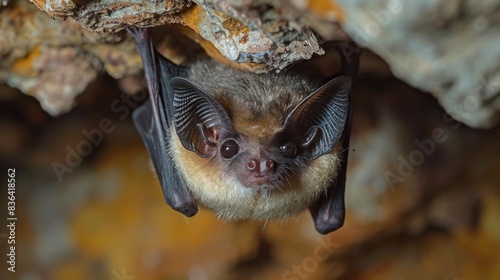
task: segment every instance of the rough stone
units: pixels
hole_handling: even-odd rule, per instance
[[[434,95],[446,111],[456,119],[472,127],[485,128],[494,126],[500,119],[500,68],[498,62],[500,55],[500,49],[495,47],[499,45],[500,1],[487,1],[479,3],[472,0],[438,1],[432,0],[420,1],[398,0],[339,0],[335,1],[344,9],[346,21],[343,26],[345,30],[357,43],[370,49],[387,61],[395,75],[409,84]]]
[[[85,90],[103,70],[117,79],[140,70],[141,62],[134,45],[131,40],[126,39],[124,32],[118,33],[101,34],[87,31],[71,19],[64,21],[53,20],[45,13],[39,10],[27,1],[17,1],[0,10],[0,54],[3,58],[0,62],[0,80],[5,82],[12,87],[18,88],[25,93],[38,99],[45,111],[54,116],[67,112],[75,105],[75,98]]]
[[[325,54],[320,47],[317,39],[312,30],[299,21],[295,20],[291,21],[286,20],[287,13],[277,7],[273,9],[268,5],[272,4],[265,1],[248,2],[226,1],[202,1],[196,1],[201,9],[194,23],[187,23],[204,38],[213,43],[217,49],[223,53],[225,57],[232,61],[239,62],[264,63],[273,67],[281,69],[298,60],[311,58],[313,54]]]
[[[294,1],[261,0],[257,1],[207,0],[188,1],[158,0],[148,2],[133,0],[67,1],[33,0],[34,4],[53,18],[67,21],[52,21],[29,8],[27,1],[7,1],[1,12],[1,34],[4,39],[0,44],[0,52],[5,58],[0,66],[0,78],[27,93],[33,81],[17,74],[21,68],[24,74],[36,75],[29,66],[12,67],[14,61],[31,53],[39,45],[70,44],[90,60],[91,68],[83,66],[82,71],[88,70],[88,78],[102,72],[101,66],[114,77],[122,77],[137,71],[140,63],[129,40],[123,41],[124,32],[114,33],[128,26],[152,26],[176,23],[190,27],[194,32],[183,32],[200,43],[209,55],[220,61],[254,72],[263,72],[286,67],[298,60],[309,59],[312,55],[325,53],[319,44],[324,40],[353,40],[381,56],[389,65],[396,76],[411,85],[435,96],[446,111],[457,120],[476,128],[490,128],[500,121],[500,68],[497,62],[500,52],[498,46],[500,2],[493,0],[478,4],[471,0],[436,1],[382,0]],[[72,107],[68,98],[63,105],[45,106],[54,116]],[[70,85],[75,92],[67,97],[78,95],[84,86]],[[78,26],[96,32],[112,32],[98,35],[84,30]],[[48,30],[56,30],[51,37],[43,37]],[[105,46],[114,46],[113,51]]]
[[[42,10],[48,13],[51,17],[65,20],[71,18],[78,22],[87,29],[97,32],[107,32],[121,29],[127,26],[135,25],[138,26],[147,26],[176,23],[180,20],[174,15],[192,4],[190,0],[161,0],[145,1],[135,0],[117,1],[113,0],[83,1],[74,0],[62,1],[40,0],[31,0],[35,5]]]

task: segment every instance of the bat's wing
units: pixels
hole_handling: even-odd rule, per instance
[[[170,129],[172,122],[173,91],[170,85],[170,77],[183,76],[183,69],[177,66],[165,59],[155,51],[152,42],[150,29],[144,29],[134,28],[128,30],[135,40],[144,65],[145,74],[148,86],[149,96],[148,100],[133,112],[133,121],[141,136],[146,146],[162,188],[165,200],[172,208],[189,217],[195,215],[198,209],[195,202],[187,188],[185,181],[176,168],[172,156],[169,152],[170,134]]]
[[[332,186],[328,188],[326,195],[322,195],[310,208],[311,215],[312,214],[316,229],[319,233],[326,234],[339,228],[343,225],[345,216],[345,204],[344,200],[346,180],[349,146],[352,122],[352,117],[351,102],[349,102],[349,106],[347,118],[344,128],[342,140],[342,145],[341,166],[337,177]],[[340,55],[342,66],[342,74],[351,77],[353,84],[359,67],[359,56],[362,51],[353,44],[343,43],[336,48]]]
[[[326,234],[339,228],[343,225],[345,216],[345,206],[344,199],[346,179],[348,152],[348,148],[350,136],[350,127],[348,127],[351,120],[349,116],[344,131],[344,135],[342,143],[343,150],[340,164],[341,164],[337,177],[332,185],[328,189],[326,195],[323,195],[311,206],[310,211],[313,217],[316,229],[319,233]]]

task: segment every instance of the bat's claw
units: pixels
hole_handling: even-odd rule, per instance
[[[131,27],[126,28],[126,29],[130,35],[131,34],[137,44],[142,45],[146,44],[150,39],[151,33],[151,28],[142,28],[133,26]]]

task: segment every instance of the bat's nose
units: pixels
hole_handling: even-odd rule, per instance
[[[247,167],[251,172],[255,172],[261,175],[264,175],[274,169],[275,163],[273,160],[269,159],[250,159],[247,163]]]

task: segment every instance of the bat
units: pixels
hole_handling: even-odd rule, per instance
[[[142,58],[150,98],[133,112],[133,121],[149,153],[166,201],[172,208],[188,217],[195,215],[200,207],[211,210],[220,218],[232,221],[251,219],[256,220],[283,219],[293,216],[306,209],[310,209],[317,231],[324,234],[342,227],[345,215],[344,197],[350,122],[349,98],[352,90],[352,79],[357,71],[358,60],[356,55],[342,57],[342,75],[334,78],[325,83],[307,75],[290,71],[262,74],[249,73],[219,64],[210,59],[198,61],[187,67],[178,66],[161,56],[154,48],[151,36],[151,29],[129,28],[129,32],[135,40],[139,52]]]

